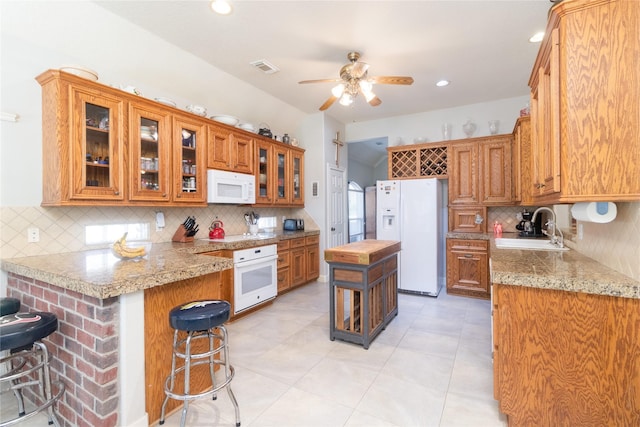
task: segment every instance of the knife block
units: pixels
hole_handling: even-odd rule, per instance
[[[193,242],[195,237],[191,236],[187,236],[187,232],[186,228],[182,225],[180,225],[174,234],[172,238],[172,241],[176,242],[180,242],[184,243],[189,242]]]

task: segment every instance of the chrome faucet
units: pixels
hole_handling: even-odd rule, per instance
[[[545,224],[546,230],[542,230],[543,234],[550,237],[550,242],[555,245],[561,248],[564,248],[564,240],[562,231],[556,227],[556,217],[555,212],[551,209],[547,207],[540,207],[534,211],[532,217],[531,222],[534,223],[539,212],[543,210],[548,212],[552,214],[552,219],[548,220]],[[559,232],[560,236],[556,236],[556,230]],[[549,227],[551,227],[551,234],[549,234]]]

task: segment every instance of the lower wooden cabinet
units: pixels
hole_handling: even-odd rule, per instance
[[[306,279],[305,247],[305,237],[291,239],[290,245],[291,249],[290,251],[291,273],[291,282],[292,286],[297,286],[305,283]]]
[[[319,234],[314,236],[307,236],[305,239],[306,270],[306,280],[307,282],[315,280],[319,277],[320,269],[319,242]]]
[[[278,242],[277,247],[278,256],[277,263],[277,290],[278,294],[282,293],[289,289],[291,285],[290,274],[290,263],[289,240],[282,240]]]
[[[488,299],[490,298],[489,265],[489,240],[483,240],[447,239],[447,294],[453,294]]]
[[[278,241],[278,294],[284,293],[291,289],[317,279],[319,276],[320,265],[319,250],[319,235],[300,237]]]
[[[508,416],[509,426],[640,426],[640,299],[607,296],[566,291],[499,284],[493,283],[494,397],[499,401],[499,410]]]

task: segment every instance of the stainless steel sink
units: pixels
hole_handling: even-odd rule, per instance
[[[569,251],[569,248],[565,247],[561,248],[558,246],[554,245],[547,239],[529,239],[507,238],[496,238],[495,241],[496,247],[500,249],[536,250],[559,251]]]

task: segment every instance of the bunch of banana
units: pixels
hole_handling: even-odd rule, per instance
[[[134,248],[128,247],[126,245],[126,238],[128,233],[126,231],[123,236],[114,242],[112,246],[112,252],[118,257],[122,259],[130,259],[145,256],[146,254],[146,247],[142,246]]]

